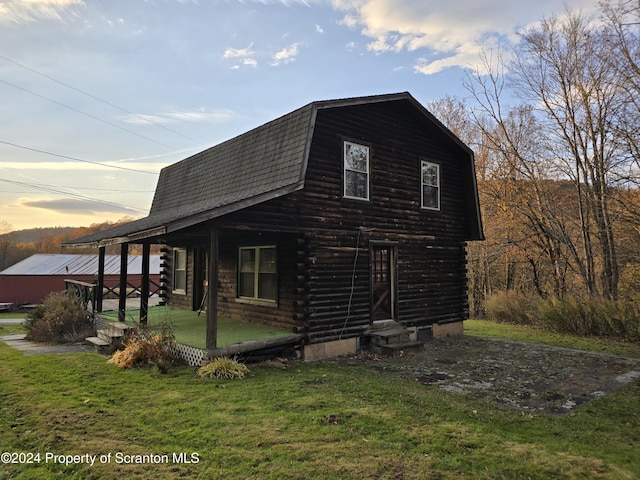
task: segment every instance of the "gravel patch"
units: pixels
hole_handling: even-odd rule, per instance
[[[339,360],[342,362],[355,362],[369,366],[378,372],[394,374],[406,379],[418,382],[429,388],[437,388],[478,399],[483,399],[532,413],[569,414],[584,405],[607,394],[640,377],[640,359],[621,357],[536,344],[465,336],[431,340],[426,343],[423,351],[395,357],[380,357],[363,352],[357,356]]]

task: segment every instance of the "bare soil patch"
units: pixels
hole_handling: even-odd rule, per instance
[[[628,358],[536,344],[465,336],[431,340],[425,344],[424,351],[393,357],[382,357],[364,353],[338,361],[348,364],[354,362],[365,365],[376,371],[396,375],[422,384],[429,388],[438,388],[479,399],[484,399],[533,413],[568,414],[593,400],[600,398],[635,379],[640,377],[640,359]]]

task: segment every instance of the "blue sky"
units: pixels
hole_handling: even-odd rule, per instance
[[[429,0],[0,0],[0,232],[9,225],[14,229],[51,226],[82,226],[128,216],[138,217],[147,215],[160,168],[221,142],[315,100],[408,91],[424,104],[449,96],[465,97],[464,70],[479,63],[479,54],[517,41],[517,31],[553,13],[561,14],[565,5],[591,13],[598,0],[498,0],[445,2]]]

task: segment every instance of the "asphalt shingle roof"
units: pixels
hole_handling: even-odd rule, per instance
[[[393,94],[313,102],[281,117],[167,167],[161,171],[150,212],[148,217],[68,242],[67,246],[94,244],[117,243],[161,235],[247,207],[303,188],[309,152],[317,110],[352,105],[392,101],[407,101],[423,113],[427,120],[439,126],[441,130],[466,151],[473,163],[473,153],[407,92]],[[482,227],[478,222],[479,233]]]

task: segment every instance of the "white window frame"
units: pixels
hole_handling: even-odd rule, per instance
[[[187,250],[183,248],[173,248],[173,266],[172,289],[172,293],[182,294],[186,294],[187,284],[187,262],[188,258],[187,254]],[[184,288],[176,288],[178,282],[177,280],[180,275]],[[184,257],[184,268],[178,268],[181,267],[179,260],[179,257],[183,255]]]
[[[255,303],[274,306],[277,305],[278,291],[278,254],[276,245],[258,245],[256,246],[242,246],[238,247],[237,288],[237,300],[250,303]],[[260,264],[260,252],[267,249],[273,249],[275,254],[275,272],[266,272],[275,274],[276,291],[273,298],[260,297],[259,284],[259,280],[260,272],[259,268]],[[241,255],[243,250],[253,250],[255,253],[254,259],[253,280],[253,296],[245,296],[241,295]]]
[[[426,210],[439,211],[441,208],[441,169],[440,164],[426,160],[421,160],[420,169],[420,186],[421,204],[421,208]],[[436,202],[437,200],[437,206],[425,205],[425,198],[424,191],[425,187],[431,187],[436,189],[437,193]],[[425,167],[435,167],[436,171],[436,175],[435,184],[426,182],[424,172]]]
[[[344,141],[343,146],[343,197],[346,198],[366,201],[370,201],[370,148],[369,146],[349,141]],[[350,195],[347,192],[348,183],[347,178],[349,172],[366,175],[366,197]],[[347,160],[348,152],[351,147],[363,148],[366,152],[366,170],[360,170],[352,168],[349,168]]]

